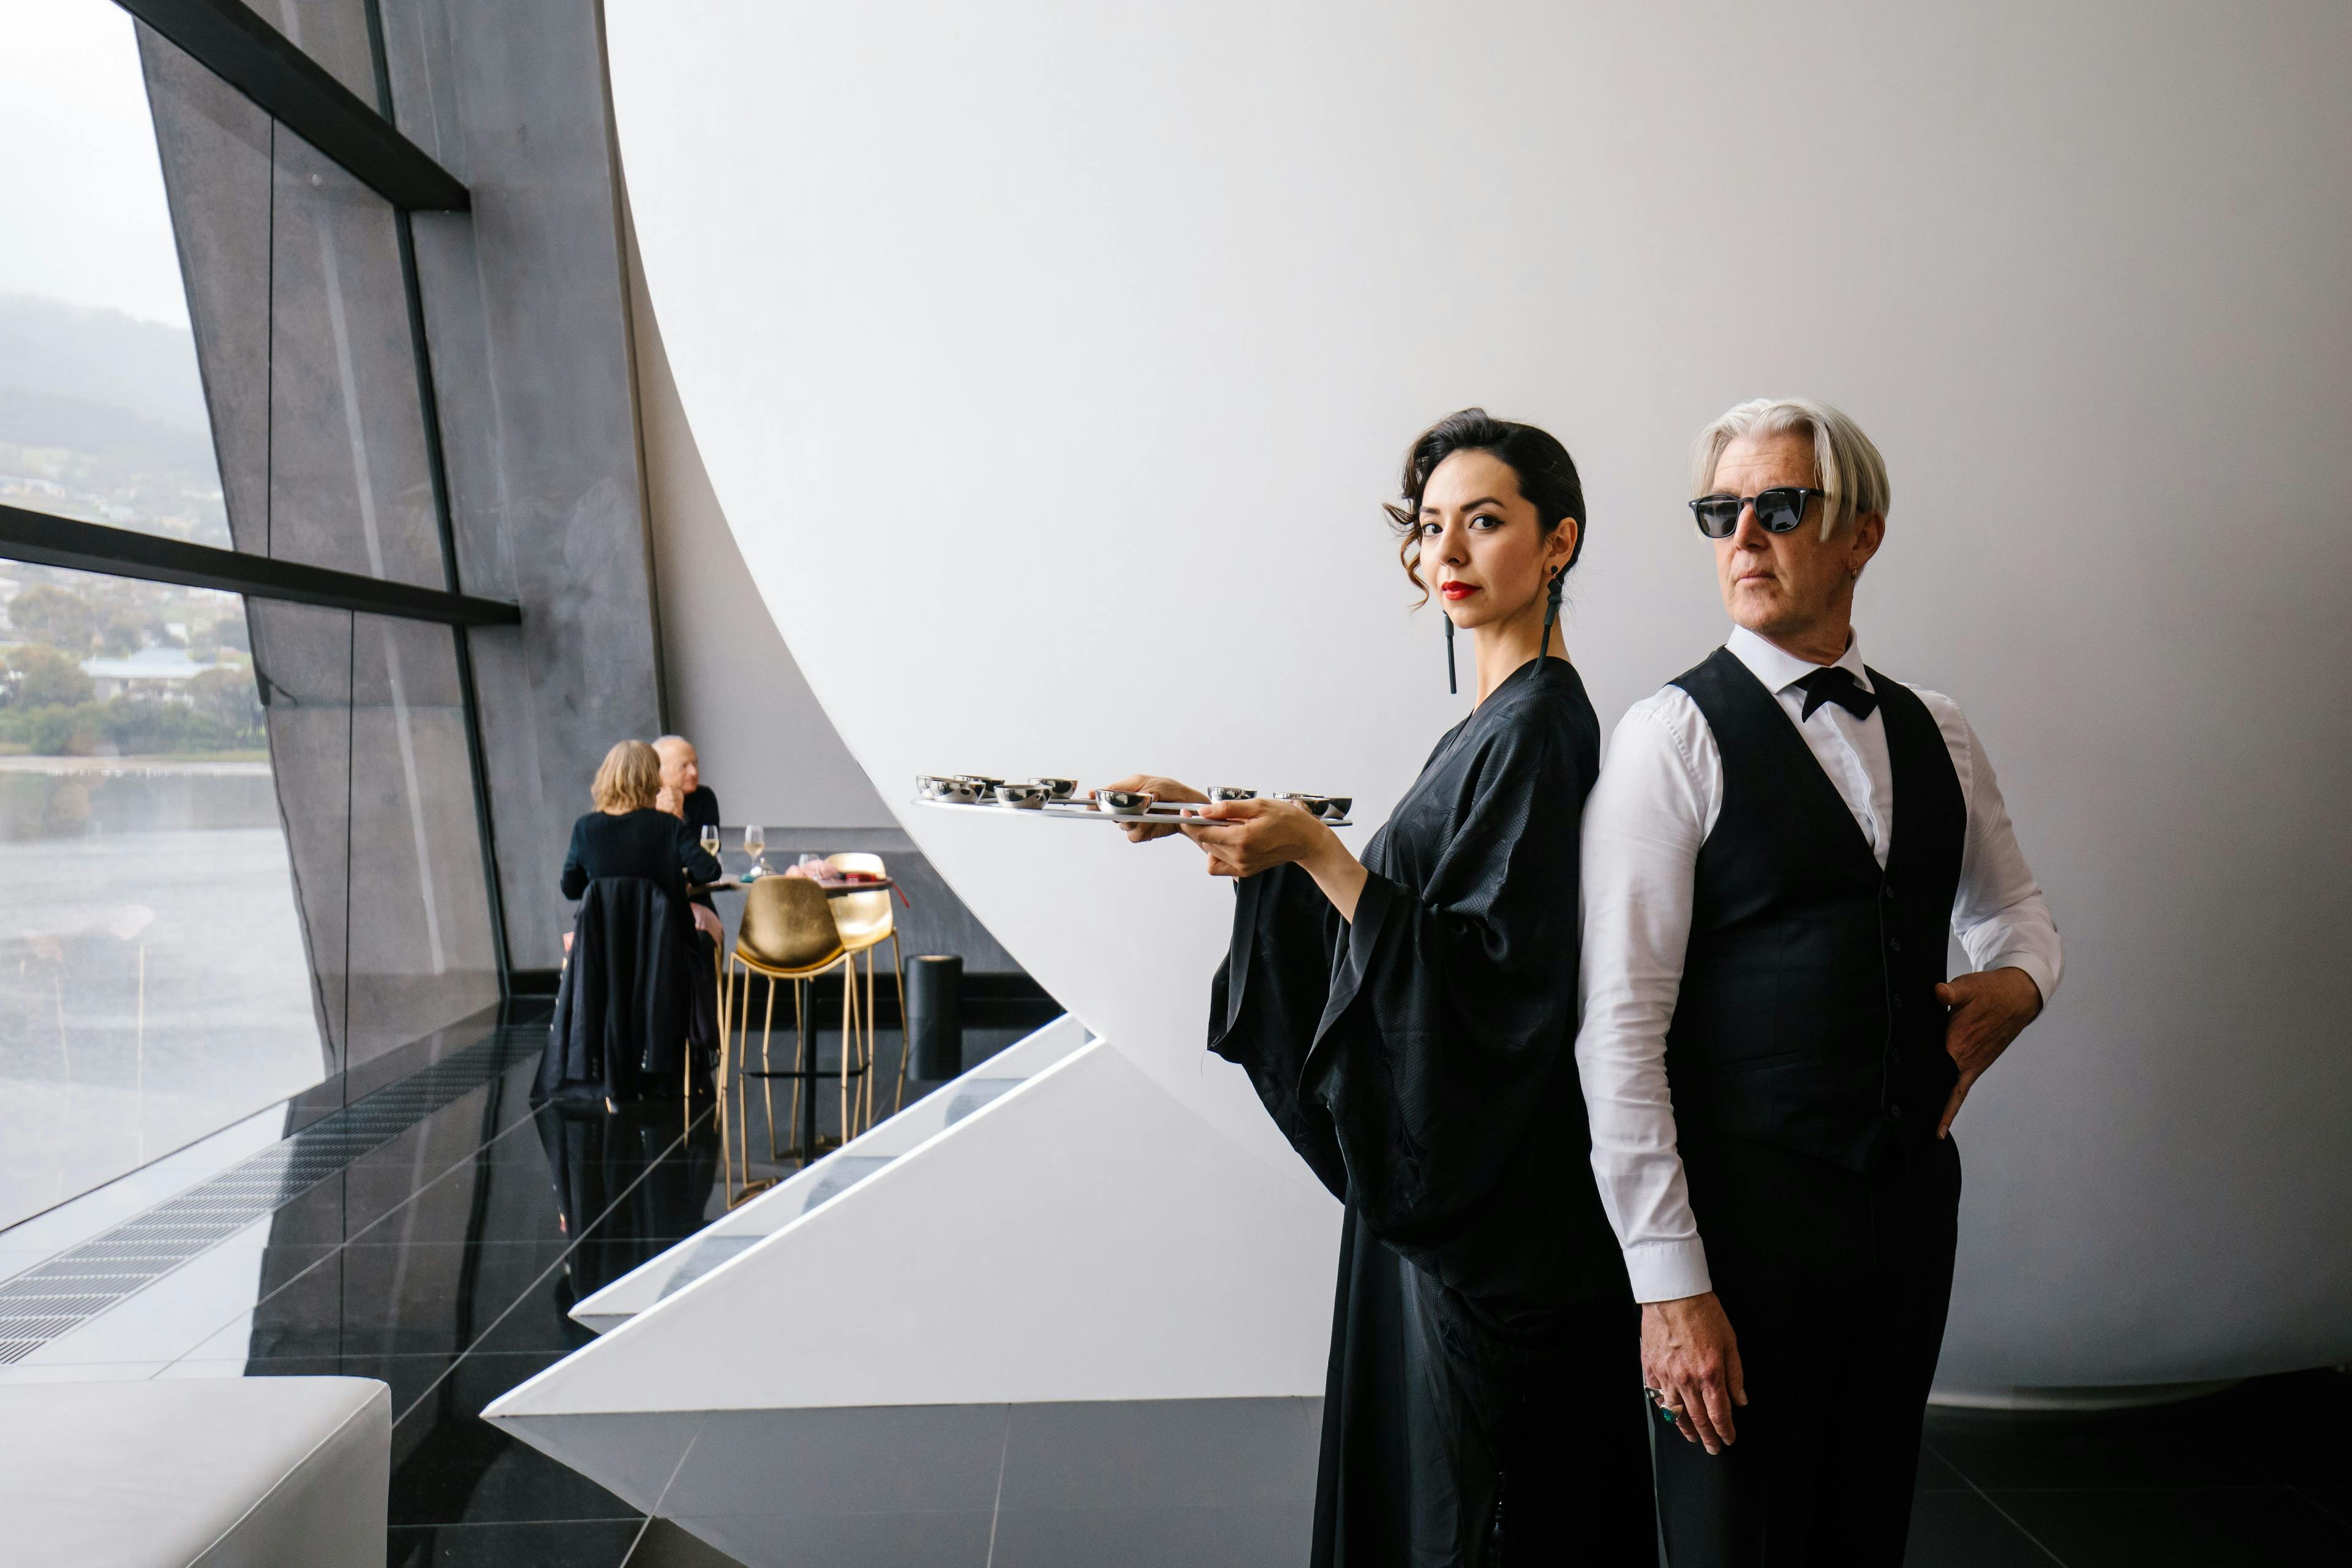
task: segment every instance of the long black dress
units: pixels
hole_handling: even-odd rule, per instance
[[[1576,1022],[1580,806],[1599,770],[1599,726],[1578,674],[1566,661],[1543,658],[1511,674],[1439,746],[1361,858],[1370,875],[1350,925],[1299,868],[1288,865],[1239,882],[1232,946],[1213,988],[1210,1048],[1247,1070],[1276,1123],[1346,1208],[1323,1428],[1312,1560],[1320,1568],[1496,1563],[1653,1563],[1654,1518],[1638,1352],[1638,1310],[1591,1174],[1588,1127],[1572,1050]]]

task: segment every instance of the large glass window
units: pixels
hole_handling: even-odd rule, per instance
[[[238,596],[0,562],[0,1226],[61,1201],[320,1080],[328,1068],[243,604]],[[110,3],[7,6],[0,48],[0,206],[17,219],[0,226],[0,503],[226,548],[231,533],[133,23]]]
[[[0,1226],[63,1200],[320,1081],[327,1067],[242,602],[234,595],[0,563]]]
[[[103,0],[59,0],[0,8],[0,209],[9,216],[0,226],[0,503],[226,547],[231,540],[133,26],[125,13]]]
[[[0,1228],[499,1000],[497,950],[472,764],[460,635],[438,624],[0,562]],[[103,0],[0,6],[0,207],[26,220],[0,225],[0,504],[431,588],[447,584],[424,379],[399,217],[383,197],[193,58]],[[364,0],[263,0],[262,16],[372,105],[375,73]]]

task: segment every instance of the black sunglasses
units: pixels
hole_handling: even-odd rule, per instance
[[[1798,527],[1812,498],[1828,499],[1826,490],[1801,487],[1774,487],[1748,499],[1718,494],[1695,499],[1688,503],[1703,534],[1712,539],[1729,538],[1736,531],[1744,508],[1753,504],[1760,528],[1776,534],[1790,532]]]

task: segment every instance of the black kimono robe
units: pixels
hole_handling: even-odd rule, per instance
[[[1280,1130],[1346,1207],[1318,1480],[1314,1562],[1319,1565],[1492,1563],[1507,1541],[1512,1563],[1652,1563],[1654,1530],[1638,1352],[1638,1311],[1591,1176],[1586,1118],[1575,1063],[1580,810],[1599,763],[1599,726],[1578,674],[1565,660],[1538,659],[1510,675],[1439,746],[1361,858],[1370,874],[1351,923],[1343,921],[1302,868],[1288,865],[1239,882],[1232,946],[1213,986],[1210,1048],[1245,1069]]]

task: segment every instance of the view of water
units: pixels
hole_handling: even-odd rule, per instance
[[[320,1080],[325,1064],[284,840],[267,763],[0,757],[0,1226],[86,1190]]]

